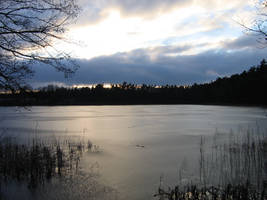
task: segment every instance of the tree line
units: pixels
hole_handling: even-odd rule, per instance
[[[94,87],[71,88],[61,87],[51,85],[42,88],[37,91],[23,91],[16,93],[4,93],[0,94],[0,106],[16,106],[47,105],[107,105],[142,104],[219,104],[242,105],[267,105],[267,96],[266,92],[267,84],[267,62],[263,59],[258,66],[253,66],[250,69],[239,74],[234,74],[229,77],[216,78],[218,79],[209,83],[195,84],[188,86],[166,85],[161,86],[142,84],[144,85],[138,85],[125,82],[121,84],[114,84],[109,88],[105,88],[103,84],[98,84]]]

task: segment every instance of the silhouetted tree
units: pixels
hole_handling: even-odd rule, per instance
[[[63,72],[66,76],[75,71],[77,66],[63,60],[70,60],[69,54],[53,49],[54,40],[63,40],[62,36],[68,23],[77,16],[79,9],[75,2],[77,0],[0,0],[0,90],[9,90],[13,91],[22,89],[26,84],[26,79],[33,75],[33,70],[30,66],[32,63],[37,61],[52,66],[59,71]]]
[[[28,93],[26,98],[21,98],[24,94],[0,94],[0,106],[7,105],[90,105],[119,104],[232,104],[255,105],[267,105],[267,94],[265,91],[267,87],[267,64],[265,60],[262,60],[258,66],[253,66],[250,69],[239,74],[234,74],[229,77],[221,77],[209,83],[199,84],[196,83],[190,86],[181,86],[171,85],[159,86],[142,84],[144,85],[136,85],[124,82],[121,84],[113,84],[111,88],[107,88],[103,87],[103,84],[99,84],[94,87],[80,88],[66,88],[50,85],[38,91],[33,91]]]

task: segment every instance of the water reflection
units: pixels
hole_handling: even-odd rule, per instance
[[[108,186],[118,192],[118,196],[123,199],[152,199],[159,185],[160,174],[164,175],[165,184],[171,186],[176,184],[179,179],[178,169],[182,164],[185,158],[187,158],[187,167],[192,169],[192,171],[197,170],[195,165],[199,159],[199,143],[201,135],[212,136],[217,131],[221,134],[222,138],[232,130],[235,133],[244,128],[257,126],[263,129],[267,126],[264,109],[260,108],[217,106],[175,105],[168,106],[70,106],[66,107],[62,106],[48,107],[32,107],[30,112],[23,110],[19,112],[15,112],[13,108],[0,108],[1,117],[0,126],[5,129],[5,134],[14,134],[18,137],[23,138],[36,134],[48,137],[68,136],[69,137],[88,138],[94,143],[100,146],[102,150],[102,154],[88,154],[83,157],[83,169],[85,173],[90,171],[89,166],[93,163],[98,163],[99,168],[98,184]]]
[[[94,175],[86,173],[80,172],[71,176],[67,176],[61,177],[56,178],[42,186],[40,186],[34,189],[29,189],[23,182],[19,183],[15,182],[6,184],[2,184],[1,191],[1,199],[12,200],[26,199],[29,200],[57,200],[61,199],[68,200],[81,200],[96,199],[111,200],[115,200],[119,199],[119,194],[116,190],[109,186],[104,185],[99,183],[98,179]]]

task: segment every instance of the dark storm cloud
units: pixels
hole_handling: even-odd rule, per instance
[[[234,73],[240,73],[252,66],[260,63],[261,59],[266,58],[266,50],[252,47],[249,42],[241,38],[234,41],[228,44],[226,49],[206,51],[196,55],[191,55],[183,56],[178,54],[191,48],[190,46],[176,47],[169,46],[146,49],[139,49],[125,53],[118,53],[113,55],[97,57],[89,60],[81,59],[77,61],[81,68],[76,73],[72,79],[64,79],[63,74],[55,72],[51,67],[40,66],[36,66],[36,75],[32,81],[33,86],[50,83],[60,82],[68,85],[79,84],[106,83],[120,83],[124,81],[140,84],[144,83],[149,84],[175,84],[182,85],[187,84],[207,82],[214,80],[219,76],[223,76],[230,75]],[[229,52],[229,45],[233,48],[237,46],[244,46],[251,47],[241,50]],[[168,55],[175,52],[175,56]]]

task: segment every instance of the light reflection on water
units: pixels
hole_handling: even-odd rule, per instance
[[[250,128],[256,126],[262,128],[266,128],[266,113],[264,109],[258,108],[219,106],[175,105],[160,105],[158,106],[75,106],[33,107],[28,111],[22,108],[16,108],[4,107],[0,108],[0,124],[2,132],[6,135],[13,135],[19,138],[27,138],[35,135],[49,137],[57,137],[62,136],[86,138],[91,140],[95,144],[99,145],[102,151],[100,154],[85,154],[82,163],[84,173],[90,174],[92,163],[98,163],[100,177],[97,178],[97,183],[104,185],[117,191],[120,198],[125,199],[153,199],[153,195],[156,191],[159,184],[160,175],[164,175],[165,184],[171,186],[178,182],[178,170],[182,163],[186,157],[188,167],[193,171],[197,171],[197,165],[199,157],[199,147],[200,135],[211,136],[217,131],[225,135],[231,131],[238,132],[242,129]]]

